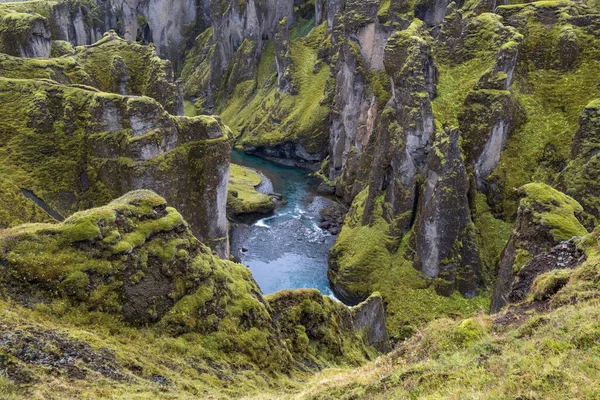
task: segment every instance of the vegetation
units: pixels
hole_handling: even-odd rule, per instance
[[[6,398],[284,398],[599,398],[599,253],[600,89],[599,0],[508,1],[496,7],[484,0],[445,4],[433,0],[301,1],[273,11],[266,2],[216,1],[180,32],[182,47],[162,60],[153,45],[140,44],[167,33],[156,30],[158,22],[127,9],[80,0],[0,2],[0,314],[0,393]],[[258,190],[260,174],[230,163],[231,145],[250,152],[322,162],[317,177],[350,208],[330,256],[328,277],[337,296],[352,305],[378,292],[385,304],[386,328],[396,350],[382,358],[354,324],[354,310],[314,290],[286,290],[264,297],[248,268],[228,260],[226,207],[229,216],[272,212],[275,201]],[[586,253],[573,268],[559,260],[554,270],[532,271],[530,292],[497,315],[487,315],[493,283],[504,271],[510,287],[533,258],[568,240]],[[128,18],[138,18],[140,43],[127,42],[110,30],[94,45],[74,46],[96,35],[98,27],[124,29]],[[67,27],[69,40],[57,40],[55,13],[63,2],[83,23]],[[18,58],[32,44],[50,51],[50,58]],[[424,258],[450,249],[426,272]],[[153,192],[136,188],[153,188],[168,197],[174,208]],[[462,226],[455,236],[446,233],[454,222]],[[451,281],[446,297],[438,294]],[[459,289],[473,283],[473,291]]]
[[[263,181],[258,173],[249,169],[239,166],[235,164],[231,164],[230,169],[230,175],[227,202],[227,206],[234,215],[257,213],[261,213],[265,214],[274,210],[274,201],[266,194],[256,191],[256,187]]]

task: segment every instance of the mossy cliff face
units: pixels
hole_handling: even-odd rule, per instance
[[[73,382],[67,390],[79,390],[80,380],[91,374],[95,382],[86,386],[91,394],[100,389],[104,395],[137,392],[157,375],[167,383],[160,391],[186,396],[197,393],[197,387],[184,382],[199,381],[206,392],[223,394],[227,381],[234,379],[238,382],[225,392],[227,396],[237,396],[292,383],[285,379],[303,377],[308,372],[331,366],[357,366],[379,354],[375,348],[387,349],[387,335],[370,327],[386,327],[381,298],[376,296],[353,310],[313,290],[282,291],[264,299],[248,268],[214,256],[209,248],[195,237],[180,213],[154,192],[141,190],[128,193],[104,206],[76,213],[63,222],[27,224],[0,231],[1,308],[9,303],[13,317],[2,321],[0,332],[24,324],[0,345],[0,362],[7,375],[2,384],[18,385],[18,393],[41,390],[50,378]],[[55,359],[61,351],[70,353],[67,371]],[[56,378],[41,365],[65,372]],[[20,348],[22,341],[29,341],[29,357]],[[60,335],[53,335],[48,326],[60,326]],[[167,369],[160,367],[165,361],[165,350],[169,355]],[[94,334],[73,336],[82,329]],[[33,331],[38,340],[32,342],[28,337]],[[107,369],[98,375],[100,363]],[[45,320],[46,327],[40,326],[39,319]],[[148,340],[139,343],[141,336]]]
[[[0,12],[0,52],[9,54],[20,57],[48,57],[50,54],[50,31],[46,21],[42,16],[18,12],[4,13]]]
[[[177,64],[181,57],[180,48],[188,31],[193,31],[196,25],[202,29],[208,26],[205,14],[209,2],[190,0],[174,2],[159,0],[126,2],[121,0],[101,1],[41,1],[0,4],[0,18],[2,22],[0,33],[0,49],[9,54],[25,57],[48,57],[51,48],[57,42],[67,42],[74,46],[90,45],[101,39],[104,32],[113,29],[130,42],[140,41],[145,44],[154,43],[160,56]]]
[[[218,274],[219,269],[227,268],[228,264],[219,262],[192,234],[183,218],[174,208],[168,207],[164,199],[149,191],[135,191],[115,200],[106,206],[74,214],[59,224],[28,224],[2,231],[2,244],[3,286],[10,296],[27,304],[40,300],[48,302],[56,295],[84,305],[89,309],[121,314],[125,320],[135,324],[155,322],[163,318],[179,300],[198,291],[200,282]],[[209,297],[214,297],[222,287],[215,286]]]
[[[110,30],[102,39],[91,46],[79,47],[71,50],[54,58],[40,60],[12,57],[0,53],[0,76],[17,79],[49,79],[62,84],[91,86],[101,91],[125,95],[147,96],[157,100],[170,114],[183,115],[183,100],[179,84],[175,82],[170,62],[158,57],[154,46],[143,46],[125,41]]]
[[[589,228],[597,226],[600,215],[600,205],[597,200],[600,194],[597,180],[599,171],[596,150],[599,138],[600,126],[600,100],[594,100],[585,107],[579,121],[579,127],[571,148],[571,160],[565,169],[558,178],[559,187],[582,204],[584,208],[584,224]]]
[[[320,62],[320,49],[326,45],[326,25],[313,30],[314,20],[310,18],[314,6],[309,1],[294,6],[294,1],[282,0],[273,5],[252,1],[247,3],[229,2],[216,3],[211,10],[212,26],[196,37],[194,45],[186,54],[186,61],[181,73],[184,84],[184,95],[201,113],[215,113],[221,115],[225,123],[233,129],[237,139],[237,145],[245,151],[271,158],[292,160],[298,163],[315,164],[323,159],[327,150],[327,121],[330,109],[326,91],[326,86],[330,71],[329,66]]]
[[[331,253],[329,277],[338,295],[352,303],[364,300],[373,290],[380,290],[388,306],[388,324],[404,334],[399,324],[417,318],[409,308],[396,313],[397,293],[383,281],[411,264],[419,279],[404,279],[406,292],[422,286],[450,297],[429,303],[433,309],[438,301],[451,308],[463,303],[451,300],[455,291],[481,305],[492,288],[501,255],[517,217],[520,199],[512,189],[535,181],[553,185],[582,201],[587,228],[595,226],[593,188],[584,200],[581,171],[592,171],[592,155],[574,155],[586,140],[592,142],[593,102],[582,118],[579,139],[572,143],[584,107],[599,96],[597,15],[594,2],[545,2],[500,4],[483,0],[464,2],[428,1],[320,1],[295,4],[280,3],[277,13],[265,4],[225,2],[211,10],[212,27],[197,36],[183,67],[184,95],[201,112],[218,112],[235,133],[237,148],[263,156],[297,163],[322,161],[319,175],[326,187],[352,206],[343,231]]]
[[[109,34],[101,43],[64,58],[44,60],[19,59],[1,56],[0,96],[2,100],[1,111],[6,117],[0,123],[3,159],[2,166],[3,178],[18,188],[30,191],[44,204],[64,217],[78,210],[101,204],[134,189],[149,188],[162,194],[181,210],[199,239],[210,246],[222,257],[228,256],[227,222],[225,213],[231,144],[229,131],[218,118],[205,116],[193,118],[172,116],[153,98],[142,96],[125,96],[99,90],[118,90],[119,79],[131,68],[138,71],[125,86],[129,93],[153,95],[175,109],[178,96],[177,88],[168,73],[168,64],[157,59],[153,51],[113,38]],[[99,67],[104,61],[112,59],[121,71],[115,74]]]

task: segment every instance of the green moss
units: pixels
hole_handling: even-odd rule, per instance
[[[133,232],[123,234],[120,242],[112,246],[112,250],[114,254],[119,254],[121,250],[129,251],[129,249],[138,247],[144,244],[149,237],[159,232],[172,230],[179,226],[184,226],[186,225],[181,215],[173,207],[166,207],[167,215],[159,219],[153,219],[141,221],[133,225]],[[162,254],[164,252],[158,251]]]
[[[556,241],[561,241],[568,240],[575,236],[584,236],[588,233],[575,216],[584,210],[577,201],[570,197],[542,183],[530,183],[518,189],[526,195],[521,201],[521,206],[532,211],[535,219],[539,223],[548,228]]]
[[[295,40],[290,43],[290,53],[292,61],[292,79],[294,87],[299,91],[297,95],[283,94],[277,89],[274,51],[272,44],[268,44],[259,64],[255,85],[250,81],[242,82],[236,87],[232,101],[218,111],[227,125],[231,127],[237,137],[244,131],[238,141],[239,145],[272,146],[288,142],[299,142],[309,151],[315,152],[324,150],[327,144],[328,134],[325,123],[330,111],[329,106],[321,102],[330,70],[325,64],[316,70],[318,48],[324,39],[326,31],[326,23],[314,28],[305,38]]]
[[[547,300],[560,289],[567,284],[573,271],[569,269],[559,269],[557,270],[553,270],[537,277],[532,285],[531,292],[535,300],[540,301]]]
[[[185,101],[184,104],[184,115],[188,117],[194,117],[198,115],[198,112],[194,104],[190,101]]]
[[[404,235],[400,248],[395,254],[390,254],[386,246],[389,242],[388,234],[390,227],[382,217],[382,198],[375,207],[375,216],[372,224],[363,226],[361,222],[364,209],[363,203],[367,193],[367,189],[357,196],[348,214],[343,228],[330,254],[330,267],[329,276],[333,286],[338,292],[340,288],[360,298],[367,296],[374,291],[380,292],[386,304],[387,327],[391,338],[398,340],[411,335],[426,322],[449,315],[457,315],[468,316],[489,309],[489,299],[485,291],[472,299],[466,299],[456,292],[450,297],[439,296],[435,290],[434,281],[414,268],[407,254],[411,253],[409,235]]]
[[[388,240],[389,225],[381,217],[381,207],[376,208],[378,213],[374,218],[375,222],[369,225],[362,225],[361,221],[364,210],[364,203],[368,194],[368,188],[356,196],[348,213],[343,227],[330,253],[330,268],[328,272],[329,279],[337,292],[348,297],[363,300],[369,296],[374,289],[373,285],[378,281],[385,270],[389,269],[391,257],[385,246]]]
[[[469,92],[475,85],[481,76],[493,63],[492,54],[488,53],[459,64],[451,62],[446,63],[443,59],[435,59],[440,63],[437,65],[439,72],[438,82],[436,86],[437,95],[432,102],[432,107],[436,121],[451,126],[458,126],[458,115],[462,111],[462,107]]]
[[[0,229],[13,227],[28,222],[54,222],[53,218],[31,200],[25,197],[18,187],[11,181],[5,178],[0,180],[0,204],[3,204],[0,208]]]
[[[235,164],[231,164],[230,169],[230,175],[228,191],[227,206],[234,215],[250,213],[268,213],[274,210],[274,205],[273,201],[268,195],[257,192],[255,188],[260,184],[262,180],[259,174],[249,169],[239,166]]]
[[[368,348],[354,330],[351,313],[346,306],[326,296],[321,295],[316,289],[302,289],[298,290],[283,290],[267,296],[266,299],[273,312],[274,321],[280,328],[284,342],[289,349],[294,359],[304,364],[331,365],[359,365],[376,354],[373,349]]]
[[[532,181],[553,182],[569,160],[571,146],[581,112],[589,101],[600,96],[600,71],[597,60],[600,53],[600,47],[594,37],[589,35],[584,29],[570,25],[568,19],[569,5],[562,3],[553,5],[564,11],[557,13],[558,21],[553,25],[543,25],[539,20],[537,8],[542,7],[541,2],[536,2],[530,12],[523,10],[519,16],[527,21],[523,44],[519,54],[519,64],[516,69],[513,90],[526,115],[526,120],[509,139],[492,179],[501,184],[503,198],[501,206],[506,216],[513,216],[516,211],[516,204],[512,189]],[[566,71],[560,67],[561,53],[566,52],[557,46],[558,39],[566,28],[576,36],[580,51],[572,68]],[[530,7],[525,3],[525,10]]]
[[[485,195],[481,193],[477,193],[476,198],[476,211],[474,215],[474,221],[477,232],[477,238],[480,255],[483,264],[482,273],[482,281],[490,287],[495,277],[496,267],[498,264],[501,254],[507,243],[512,231],[512,224],[501,220],[494,217],[487,203]]]

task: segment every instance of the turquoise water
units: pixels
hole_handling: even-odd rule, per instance
[[[327,258],[329,250],[335,241],[335,237],[319,227],[320,220],[319,211],[332,201],[315,193],[316,180],[308,177],[306,170],[279,165],[263,159],[234,151],[231,162],[255,169],[269,179],[259,189],[264,192],[274,192],[282,194],[287,203],[275,211],[274,215],[263,218],[250,225],[241,224],[233,229],[231,241],[231,252],[240,258],[241,263],[248,266],[265,295],[283,289],[306,288],[315,288],[325,295],[333,296],[327,277]]]

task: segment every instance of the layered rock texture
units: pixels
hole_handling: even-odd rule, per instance
[[[130,379],[132,393],[150,382],[201,397],[214,378],[226,389],[214,397],[233,397],[281,384],[293,386],[292,379],[325,366],[354,366],[411,336],[393,355],[366,369],[359,383],[347,384],[348,376],[297,389],[312,398],[413,397],[469,397],[464,388],[479,390],[475,397],[544,397],[549,393],[581,398],[597,396],[597,373],[585,363],[597,346],[598,260],[600,100],[600,4],[597,0],[522,1],[284,0],[255,1],[77,0],[0,3],[0,228],[10,228],[0,234],[3,301],[15,302],[14,325],[35,321],[18,335],[0,338],[0,365],[11,381],[42,382],[39,365],[55,367],[75,380],[89,374],[114,381]],[[328,276],[337,298],[357,307],[350,309],[312,290],[286,291],[264,298],[246,269],[228,261],[227,216],[270,212],[274,205],[271,198],[255,191],[261,176],[230,165],[231,147],[285,163],[310,167],[320,179],[320,191],[339,197],[340,207],[325,212],[323,226],[339,236],[330,252]],[[73,338],[73,323],[88,326],[98,317],[126,344],[142,337],[153,343],[155,354],[110,354]],[[37,365],[21,344],[30,342],[37,348],[68,346],[89,357],[72,365],[50,352]],[[546,375],[523,373],[525,385],[496,381],[522,365],[540,365]],[[72,336],[46,331],[42,321],[51,321]],[[173,366],[157,362],[162,351],[174,354]],[[491,310],[498,316],[449,320]],[[69,392],[72,398],[98,396],[91,392]],[[556,385],[567,377],[577,383],[565,389]],[[15,329],[2,321],[0,335]],[[498,391],[481,382],[498,382]],[[63,325],[53,317],[67,315]],[[490,379],[477,378],[483,369]],[[105,369],[94,360],[105,358]],[[564,336],[580,326],[580,333]]]
[[[180,58],[179,48],[184,41],[186,32],[196,26],[207,26],[206,13],[209,6],[209,1],[196,2],[192,0],[173,2],[160,0],[108,1],[46,1],[42,0],[23,4],[16,2],[0,4],[0,51],[16,56],[27,57],[48,57],[55,46],[62,46],[65,42],[75,46],[90,45],[101,39],[104,32],[112,29],[128,41],[139,41],[145,44],[154,43],[159,55],[176,63]]]

